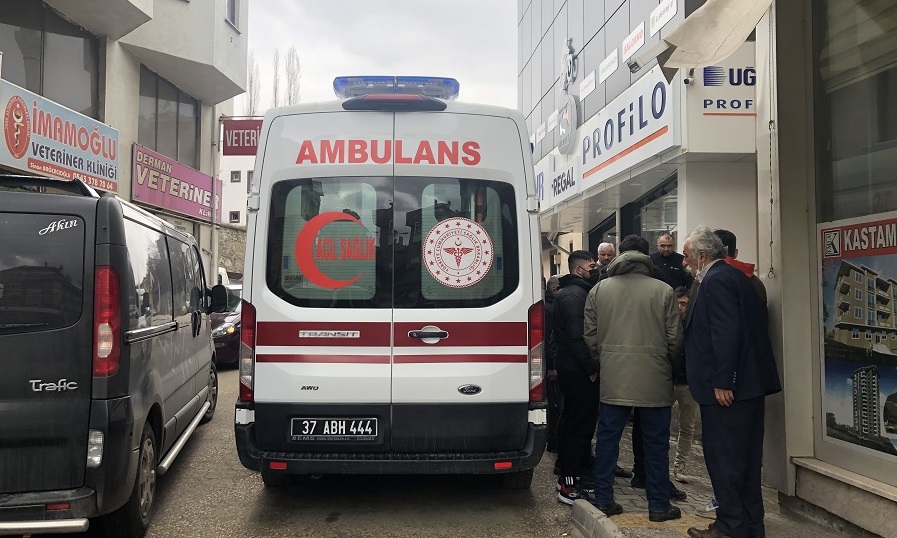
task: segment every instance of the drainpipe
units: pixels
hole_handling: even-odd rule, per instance
[[[212,153],[211,157],[212,193],[213,207],[211,223],[212,224],[211,235],[211,243],[212,273],[210,282],[218,283],[219,263],[218,237],[220,224],[215,221],[215,213],[220,210],[222,205],[216,197],[220,197],[222,193],[217,193],[218,172],[219,158],[219,145],[220,121],[217,115],[217,105],[213,105],[211,112],[211,149]]]

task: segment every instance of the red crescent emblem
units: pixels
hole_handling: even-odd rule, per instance
[[[335,289],[346,287],[358,281],[364,275],[360,274],[353,279],[343,280],[333,279],[322,272],[315,262],[312,254],[315,239],[323,228],[328,224],[339,221],[346,221],[361,224],[359,220],[353,216],[342,212],[329,212],[318,215],[306,222],[296,238],[294,250],[297,266],[309,281],[322,288]]]

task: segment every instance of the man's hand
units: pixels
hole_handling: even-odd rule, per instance
[[[551,369],[546,371],[548,379],[553,381],[557,379],[557,370],[555,369]]]
[[[715,397],[718,403],[722,406],[727,407],[731,405],[734,401],[734,391],[725,389],[714,388]]]
[[[589,378],[592,383],[596,382],[598,375],[597,373],[594,373],[589,375]]]

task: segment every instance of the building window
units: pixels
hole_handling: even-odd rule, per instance
[[[865,332],[865,336],[867,340],[871,340],[872,336],[872,332],[870,330],[866,330]]]
[[[241,171],[237,170],[233,170],[235,171],[231,171],[231,175],[230,180],[233,183],[240,182],[241,180]]]
[[[863,282],[863,275],[860,273],[855,273],[855,278],[856,282],[861,283]]]
[[[143,146],[176,160],[184,165],[197,169],[199,160],[198,142],[199,130],[199,113],[200,107],[198,101],[178,89],[173,84],[141,65],[138,131],[138,143]]]
[[[226,16],[226,20],[232,25],[236,28],[238,28],[238,20],[239,4],[239,0],[226,0],[227,9]]]
[[[251,187],[253,178],[253,170],[248,170],[246,175],[247,179],[246,181],[247,187],[247,194],[251,191]]]
[[[852,339],[860,339],[860,333],[859,329],[853,329],[852,332]]]
[[[229,222],[232,223],[239,223],[240,221],[240,211],[230,211],[229,214]]]
[[[4,0],[0,5],[0,49],[3,53],[2,78],[8,81],[87,116],[98,119],[99,101],[99,42],[93,35],[64,19],[43,3],[30,0]]]
[[[817,216],[820,223],[897,210],[897,185],[893,180],[893,171],[897,166],[897,156],[893,149],[897,141],[897,46],[892,33],[884,30],[892,20],[893,13],[870,8],[864,1],[821,0],[813,3],[813,33],[815,64],[815,120],[817,171]]]
[[[862,319],[862,309],[858,307],[855,307],[854,313],[854,317],[858,319]]]
[[[858,289],[856,289],[855,292],[855,297],[856,299],[861,301],[863,298],[863,294],[862,290]]]

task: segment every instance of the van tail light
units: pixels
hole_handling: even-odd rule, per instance
[[[239,364],[240,386],[239,401],[244,402],[252,402],[254,398],[253,389],[253,375],[255,359],[256,311],[253,305],[243,299],[241,307],[241,339]]]
[[[93,375],[99,377],[108,377],[113,375],[119,370],[121,341],[121,317],[119,277],[115,269],[109,266],[100,266],[95,269],[94,294],[94,329],[93,362]]]
[[[530,381],[529,399],[530,403],[544,402],[546,396],[544,380],[543,344],[544,328],[544,303],[540,301],[530,307],[528,314],[529,377]]]

